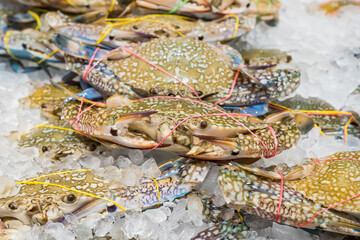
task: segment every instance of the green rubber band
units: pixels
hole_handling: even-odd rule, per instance
[[[185,1],[181,1],[176,5],[178,6],[176,6],[171,10],[167,13],[171,14],[175,12],[181,7],[189,1],[190,0],[183,0]]]

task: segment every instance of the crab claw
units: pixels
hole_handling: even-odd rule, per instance
[[[157,142],[150,140],[148,140],[146,136],[142,136],[139,134],[134,134],[128,131],[128,126],[132,123],[138,120],[150,116],[158,111],[144,111],[142,112],[136,112],[120,118],[116,120],[115,124],[112,126],[108,126],[104,125],[101,130],[95,137],[110,141],[126,147],[135,148],[144,148],[142,149],[152,148],[156,146]]]
[[[237,143],[231,138],[214,137],[210,136],[198,135],[192,135],[201,140],[198,144],[194,144],[190,151],[185,154],[185,156],[198,159],[219,160],[227,160],[241,158],[240,152],[237,149]]]
[[[277,121],[282,122],[286,121],[290,119],[290,121],[295,123],[298,127],[302,134],[306,134],[308,132],[314,127],[315,123],[314,119],[309,116],[306,114],[301,112],[291,111],[285,111],[283,112],[271,115],[266,118],[266,122],[268,123],[279,122]]]
[[[56,33],[53,35],[53,39],[56,46],[61,50],[73,56],[86,59],[90,59],[95,54],[96,48],[96,47],[81,44],[64,35]],[[104,55],[108,52],[102,49],[99,49],[96,53],[95,58],[98,59],[104,56]]]

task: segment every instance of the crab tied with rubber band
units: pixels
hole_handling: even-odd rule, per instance
[[[248,165],[232,164],[221,168],[218,180],[222,192],[226,202],[231,204],[236,209],[241,209],[248,213],[280,223],[296,227],[324,230],[350,235],[360,236],[360,221],[356,216],[359,212],[359,196],[360,184],[353,178],[359,175],[360,163],[360,152],[340,152],[324,158],[312,159],[306,163],[292,168],[276,168],[281,171],[259,169]]]
[[[185,98],[167,97],[153,97],[137,100],[132,100],[119,96],[114,96],[107,100],[107,108],[94,106],[85,108],[88,104],[84,103],[84,108],[80,108],[79,103],[75,101],[68,101],[64,106],[62,118],[72,124],[78,131],[97,139],[105,145],[111,147],[156,149],[179,152],[189,157],[194,158],[213,160],[222,160],[248,158],[270,157],[295,145],[299,139],[301,130],[306,131],[314,125],[312,119],[303,114],[284,113],[269,117],[267,123],[261,120],[246,114],[235,114],[227,113],[216,105]]]
[[[20,186],[19,192],[11,197],[0,198],[0,222],[3,226],[0,230],[1,234],[8,235],[13,234],[24,225],[45,224],[50,221],[57,222],[63,222],[65,225],[70,224],[65,221],[66,215],[72,214],[73,217],[80,220],[95,212],[102,214],[103,216],[110,215],[115,215],[124,216],[125,211],[135,209],[146,209],[168,201],[184,196],[200,183],[205,177],[209,169],[209,164],[205,162],[193,161],[184,158],[180,158],[166,163],[159,167],[164,171],[159,178],[143,178],[139,185],[131,186],[121,186],[115,181],[110,182],[103,178],[98,170],[82,169],[52,173],[16,183]]]
[[[79,74],[93,87],[105,97],[118,94],[134,99],[157,95],[166,96],[177,96],[207,101],[220,104],[225,107],[237,108],[243,106],[266,103],[270,100],[289,95],[298,87],[300,80],[300,74],[297,70],[283,69],[278,69],[273,65],[267,65],[263,68],[244,68],[244,62],[239,52],[228,46],[217,43],[206,43],[201,41],[182,38],[162,38],[154,39],[147,43],[132,44],[110,51],[103,49],[81,44],[63,35],[55,34],[54,39],[55,43],[65,54],[67,68]]]

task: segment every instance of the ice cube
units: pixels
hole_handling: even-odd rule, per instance
[[[143,173],[144,177],[151,177],[156,178],[161,176],[161,172],[154,158],[150,158],[141,165],[141,169]]]
[[[141,150],[130,150],[128,154],[129,157],[132,163],[139,166],[144,162],[144,158],[143,153]]]

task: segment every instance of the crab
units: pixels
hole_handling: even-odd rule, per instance
[[[88,44],[98,44],[99,39],[102,39],[100,43],[110,47],[118,47],[130,42],[146,41],[150,39],[163,36],[168,37],[174,37],[178,36],[206,41],[223,41],[240,37],[255,27],[256,21],[256,15],[241,16],[237,19],[229,16],[219,20],[208,22],[201,20],[196,20],[175,15],[161,15],[157,14],[151,15],[127,15],[126,18],[114,19],[114,23],[102,21],[97,21],[97,24],[88,24],[76,23],[68,17],[61,13],[53,12],[48,12],[45,16],[46,22],[54,29],[58,32]],[[240,21],[236,30],[237,22]],[[107,32],[103,39],[104,32]]]
[[[124,210],[137,209],[144,209],[157,206],[158,204],[184,196],[200,183],[205,177],[209,169],[209,164],[205,162],[193,161],[182,158],[162,166],[163,172],[159,178],[154,179],[144,178],[139,185],[124,187],[119,187],[118,183],[114,182],[110,182],[105,179],[94,170],[73,170],[56,173],[52,173],[25,181],[17,183],[21,185],[19,192],[15,195],[3,198],[0,198],[0,217],[3,228],[0,230],[3,234],[7,232],[12,232],[24,225],[44,224],[50,221],[66,223],[65,219],[66,215],[72,214],[73,220],[77,219],[80,221],[90,214],[96,212],[105,215],[115,215],[124,216]],[[45,183],[56,184],[54,185],[48,185]]]
[[[58,120],[60,118],[61,114],[63,101],[67,99],[68,95],[62,90],[55,87],[51,84],[48,84],[36,89],[34,93],[20,101],[25,105],[27,105],[31,108],[41,108],[42,112],[46,118]],[[59,81],[58,85],[65,87],[69,90],[73,92],[78,93],[82,91],[82,89],[75,85],[70,85],[60,82]]]
[[[359,185],[357,179],[360,166],[359,164],[360,152],[339,152],[323,159],[314,159],[306,164],[297,166],[294,168],[288,169],[283,172],[283,189],[281,206],[279,209],[280,185],[280,173],[273,171],[266,171],[249,166],[237,164],[221,167],[218,181],[226,202],[232,205],[236,209],[274,221],[279,210],[278,223],[299,227],[314,229],[315,228],[327,231],[337,232],[350,235],[359,236],[360,222],[351,215],[359,213],[359,198],[354,198],[344,202],[343,201],[350,198],[359,193]]]
[[[124,58],[115,60],[110,59],[102,61],[98,64],[90,64],[94,67],[91,71],[87,71],[89,64],[88,60],[93,56],[98,59],[109,52],[102,49],[95,54],[95,48],[87,45],[83,45],[63,35],[55,34],[54,39],[57,46],[66,53],[67,68],[81,75],[88,73],[86,81],[105,96],[120,94],[132,99],[136,99],[156,95],[178,96],[195,99],[199,98],[209,102],[219,102],[223,106],[230,106],[234,107],[264,103],[271,99],[285,96],[291,93],[298,87],[300,75],[299,71],[286,69],[263,69],[259,72],[255,71],[252,77],[246,70],[242,71],[243,61],[239,52],[228,46],[215,43],[207,43],[197,40],[181,38],[160,38],[154,39],[149,42],[131,46],[124,52],[110,56],[113,58]],[[128,54],[128,50],[134,52],[151,63],[150,64],[139,58]],[[237,84],[229,97],[229,93],[235,80]],[[237,70],[241,71],[241,77],[235,79]],[[153,64],[157,65],[162,71],[155,68]],[[245,86],[242,81],[247,82]]]
[[[330,1],[320,4],[319,9],[319,10],[324,11],[328,15],[334,15],[338,13],[342,7],[347,6],[360,6],[359,2],[355,0],[345,0],[347,1],[342,0],[338,1],[330,0]]]
[[[356,122],[358,114],[352,111],[352,115],[346,115],[338,114],[340,115],[326,114],[320,115],[315,113],[318,111],[338,111],[332,105],[325,101],[321,99],[313,97],[304,98],[299,95],[293,97],[283,101],[274,101],[274,103],[296,111],[303,110],[310,111],[310,113],[306,113],[313,118],[315,122],[321,129],[323,133],[331,135],[339,136],[343,136],[344,127],[347,123],[351,116],[354,122],[348,126],[348,133],[353,135],[358,136],[360,130],[358,126],[360,124]],[[276,109],[270,112],[278,112]],[[312,115],[311,111],[316,112]],[[272,108],[276,108],[275,104]]]
[[[23,60],[37,63],[38,64],[44,66],[45,64],[51,66],[58,68],[64,68],[64,59],[61,53],[55,50],[57,49],[52,42],[51,33],[42,32],[34,29],[29,28],[21,31],[10,31],[10,30],[0,34],[0,50],[3,54],[10,58],[11,65],[12,69],[16,72],[22,72],[26,73],[31,72],[35,70],[41,69],[41,67],[24,67],[21,62]]]
[[[313,124],[312,119],[303,114],[295,116],[290,113],[283,113],[279,116],[270,116],[267,123],[248,115],[236,114],[225,116],[227,114],[216,105],[206,104],[185,99],[156,97],[143,99],[139,101],[132,101],[123,97],[116,96],[108,99],[108,108],[97,107],[87,108],[88,104],[82,105],[86,110],[79,115],[79,103],[75,101],[69,101],[64,105],[62,119],[71,122],[76,122],[73,127],[86,134],[96,138],[107,146],[148,149],[159,147],[163,150],[174,151],[182,153],[189,157],[210,160],[222,160],[248,158],[257,158],[276,154],[295,145],[300,136],[300,130],[296,122],[308,129]]]
[[[46,157],[50,158],[54,160],[60,160],[66,157],[70,156],[73,158],[77,159],[81,157],[82,153],[88,152],[92,152],[96,150],[100,144],[78,133],[74,132],[71,128],[70,124],[64,121],[57,121],[50,125],[46,125],[34,128],[27,132],[21,135],[18,144],[20,148],[34,147],[38,148],[40,153],[46,155]]]
[[[32,7],[41,8],[47,8],[58,9],[64,12],[72,13],[76,14],[77,13],[81,13],[88,12],[96,10],[108,11],[116,13],[120,12],[123,8],[117,1],[109,0],[70,0],[72,1],[66,0],[17,0],[18,2]]]
[[[143,0],[136,0],[136,5],[142,8],[158,11],[169,11],[169,12],[192,17],[197,17],[209,19],[217,18],[221,15],[233,14],[237,15],[246,14],[257,14],[261,20],[265,20],[270,25],[276,25],[278,18],[278,10],[280,7],[280,2],[275,0],[268,1],[264,0],[237,0],[215,1],[208,1],[194,0],[183,2],[177,0],[175,1],[165,1]]]

